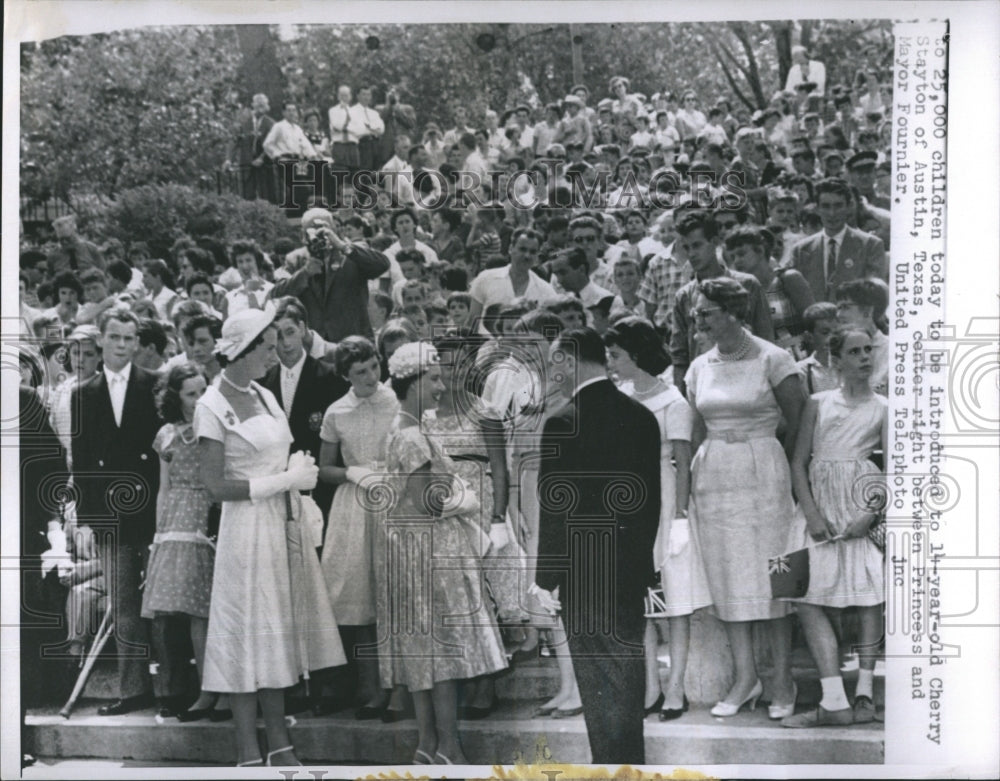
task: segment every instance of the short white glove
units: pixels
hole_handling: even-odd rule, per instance
[[[289,488],[301,491],[311,490],[315,488],[318,480],[319,469],[314,463],[308,466],[304,466],[287,472],[289,476]]]
[[[295,451],[289,458],[287,466],[287,471],[294,471],[300,468],[305,468],[315,466],[315,458],[311,455],[302,451]]]
[[[669,556],[676,556],[685,550],[689,543],[690,539],[690,526],[687,518],[675,518],[672,522],[670,529],[668,544],[668,552]]]
[[[346,468],[346,478],[350,483],[359,484],[370,476],[375,474],[374,470],[361,466],[351,466]]]
[[[509,536],[506,523],[494,522],[490,528],[489,536],[493,551],[499,551],[508,545],[509,541]]]

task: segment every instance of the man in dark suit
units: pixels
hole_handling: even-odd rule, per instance
[[[847,223],[853,205],[853,196],[847,183],[838,177],[823,180],[816,185],[817,211],[823,224],[823,231],[803,239],[792,248],[791,265],[803,275],[810,286],[817,301],[832,301],[834,289],[841,283],[855,279],[872,277],[888,281],[888,266],[883,241],[877,237],[851,227]]]
[[[77,232],[76,217],[72,215],[65,215],[53,220],[53,226],[59,246],[48,255],[47,260],[49,272],[53,277],[62,272],[69,271],[76,273],[92,268],[105,270],[105,262],[98,247],[79,236]]]
[[[263,143],[274,124],[274,120],[267,115],[269,104],[267,96],[263,94],[255,94],[252,100],[251,113],[240,122],[233,150],[240,176],[243,197],[250,200],[259,198],[275,202],[274,172],[272,162],[263,149]]]
[[[660,435],[655,417],[641,404],[622,394],[606,376],[605,345],[593,329],[574,329],[561,334],[549,349],[550,377],[571,400],[567,406],[544,423],[538,490],[541,510],[536,584],[543,591],[534,589],[542,606],[554,612],[560,604],[581,697],[594,764],[641,764],[645,761],[643,730],[644,709],[643,600],[652,564],[652,549],[660,516]]]
[[[153,395],[158,375],[132,364],[138,345],[139,318],[125,307],[114,307],[103,312],[100,321],[104,369],[73,389],[71,400],[73,479],[79,493],[78,523],[93,527],[98,537],[102,567],[112,602],[121,699],[98,710],[99,715],[119,715],[148,705],[148,675],[149,652],[146,623],[140,618],[140,582],[156,526],[156,500],[159,484],[159,459],[152,445],[160,423]]]
[[[389,269],[389,261],[384,254],[346,241],[335,233],[332,215],[326,209],[314,208],[303,214],[301,225],[309,255],[304,265],[289,278],[277,281],[270,295],[275,298],[288,295],[296,296],[304,306],[310,326],[325,340],[336,342],[349,335],[373,336],[368,314],[368,281],[379,277]]]
[[[277,329],[276,353],[280,362],[268,371],[262,384],[273,393],[285,411],[294,439],[291,452],[306,451],[318,459],[321,446],[320,433],[323,417],[328,407],[350,389],[349,383],[337,374],[334,367],[308,355],[302,344],[308,329],[305,309],[296,298],[289,296],[278,301],[274,322]],[[325,518],[332,502],[333,486],[320,482],[312,492],[312,496],[322,510]]]

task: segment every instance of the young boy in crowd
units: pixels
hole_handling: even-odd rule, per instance
[[[432,303],[424,306],[424,312],[428,323],[428,327],[432,338],[442,335],[452,329],[454,325],[451,320],[448,308],[438,303]]]
[[[802,333],[803,346],[811,351],[808,357],[800,361],[796,365],[800,373],[803,386],[807,396],[823,391],[837,388],[839,383],[836,371],[831,365],[829,349],[829,340],[837,325],[837,306],[831,302],[820,302],[811,305],[805,309],[802,319],[806,330]]]
[[[452,322],[457,328],[462,328],[467,326],[471,305],[471,295],[465,292],[457,291],[449,294],[446,301],[447,309]]]
[[[565,329],[584,328],[587,324],[587,318],[583,303],[580,299],[570,295],[562,295],[547,302],[543,308],[547,311],[558,316],[563,323]]]
[[[368,309],[369,319],[374,333],[379,330],[390,318],[393,308],[393,302],[390,296],[380,291],[369,294]]]

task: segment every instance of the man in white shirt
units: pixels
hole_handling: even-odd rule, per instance
[[[341,85],[338,90],[338,103],[329,109],[328,115],[334,167],[338,170],[353,173],[359,169],[361,163],[359,143],[362,137],[369,132],[359,116],[359,112],[352,108],[351,103],[352,95],[350,86]]]
[[[385,131],[384,121],[378,111],[372,107],[372,88],[364,87],[359,90],[357,102],[352,110],[363,129],[359,139],[359,164],[360,170],[371,171],[377,168],[379,140]]]
[[[380,184],[390,195],[394,204],[412,205],[412,187],[409,192],[411,197],[405,202],[402,197],[403,191],[402,180],[408,180],[412,182],[412,169],[408,161],[411,142],[409,136],[401,134],[396,137],[394,147],[394,155],[380,170]]]
[[[299,124],[299,114],[297,106],[294,102],[287,102],[283,109],[283,119],[274,124],[264,142],[264,149],[266,154],[273,159],[286,158],[294,158],[298,160],[318,159],[316,151],[306,137]]]
[[[532,270],[538,265],[542,236],[532,228],[522,227],[512,233],[510,247],[510,263],[506,266],[482,271],[473,281],[470,287],[471,303],[468,321],[476,326],[481,334],[489,333],[482,324],[481,314],[493,304],[509,305],[516,299],[524,299],[539,304],[555,297],[556,293],[552,286]]]
[[[801,46],[794,46],[791,51],[792,65],[788,73],[785,87],[786,91],[794,91],[799,84],[812,83],[816,85],[810,94],[820,96],[824,95],[826,78],[825,65],[821,62],[809,59],[805,47]]]
[[[273,125],[263,143],[263,147],[268,157],[277,162],[288,161],[302,162],[308,160],[316,160],[320,157],[305,135],[299,123],[299,114],[297,105],[290,101],[285,103],[283,110],[283,119]],[[290,165],[279,166],[278,181],[284,181],[284,199],[282,203],[285,208],[294,207],[296,202],[294,190],[295,182]]]
[[[453,111],[456,123],[454,127],[445,132],[443,139],[443,143],[447,146],[453,146],[457,144],[463,135],[468,134],[474,135],[475,129],[467,125],[467,121],[468,117],[466,108],[461,105],[456,105]]]

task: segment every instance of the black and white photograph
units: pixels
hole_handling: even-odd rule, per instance
[[[1000,548],[996,488],[1000,434],[998,165],[1000,6],[991,3],[651,4],[562,2],[206,3],[17,0],[5,6],[3,179],[2,768],[8,778],[503,778],[652,777],[989,778],[1000,772]]]

